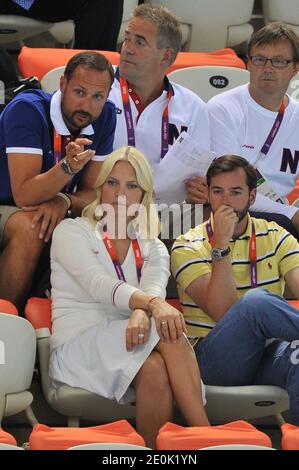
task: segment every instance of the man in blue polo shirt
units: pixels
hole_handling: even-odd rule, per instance
[[[95,198],[93,187],[103,159],[112,151],[115,126],[115,109],[112,103],[106,101],[114,78],[112,66],[103,55],[95,52],[83,52],[74,56],[67,65],[60,83],[60,89],[52,96],[38,90],[30,90],[19,95],[6,107],[0,118],[0,235],[2,252],[0,258],[0,298],[10,299],[17,306],[22,306],[30,288],[33,275],[45,243],[49,240],[55,227],[71,209],[73,215],[80,215],[83,207]]]

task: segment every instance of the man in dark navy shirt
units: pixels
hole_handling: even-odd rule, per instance
[[[0,258],[0,297],[10,300],[18,306],[22,306],[31,284],[32,277],[45,243],[49,240],[55,227],[66,215],[70,208],[73,215],[80,215],[83,208],[94,199],[95,193],[93,189],[102,161],[112,150],[115,127],[115,107],[107,99],[114,77],[112,66],[103,55],[95,52],[84,52],[74,56],[67,65],[64,74],[61,78],[60,89],[52,96],[38,90],[30,90],[19,95],[9,103],[2,113],[0,119],[0,235],[2,252]]]

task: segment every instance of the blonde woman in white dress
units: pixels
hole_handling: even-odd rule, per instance
[[[163,243],[158,239],[159,223],[152,199],[153,186],[151,169],[144,155],[133,147],[122,147],[111,154],[104,162],[96,184],[97,199],[83,210],[82,217],[62,221],[54,231],[51,252],[53,306],[52,310],[53,332],[51,341],[50,376],[53,381],[85,389],[121,403],[136,401],[136,423],[138,432],[144,437],[147,446],[155,449],[155,441],[159,428],[166,422],[172,420],[174,398],[189,425],[207,425],[208,421],[204,409],[201,379],[196,359],[185,335],[186,329],[183,315],[164,300],[169,274],[169,255]]]

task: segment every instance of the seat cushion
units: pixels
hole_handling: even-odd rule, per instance
[[[31,450],[64,450],[70,447],[82,444],[101,442],[113,442],[134,444],[144,446],[145,444],[144,440],[126,420],[120,420],[115,422],[103,425],[83,428],[59,427],[50,427],[40,424],[35,425],[29,437],[29,442]]]
[[[13,445],[17,445],[16,439],[12,435],[5,431],[1,428],[0,429],[0,443],[3,443]]]
[[[260,445],[268,447],[273,447],[270,438],[264,433],[258,430],[249,423],[241,420],[217,426],[185,427],[170,423],[166,423],[160,430],[157,437],[157,449],[162,450],[195,450],[205,447],[226,444],[249,444]]]
[[[18,57],[18,63],[20,71],[23,77],[29,77],[35,75],[40,81],[46,73],[50,70],[57,67],[66,65],[70,58],[83,50],[69,49],[47,48],[37,48],[23,47]],[[119,53],[111,51],[98,51],[105,55],[113,65],[119,65]]]
[[[291,424],[286,423],[281,426],[282,438],[281,442],[281,446],[283,450],[299,450],[299,427]]]
[[[244,63],[231,48],[225,48],[210,52],[180,52],[177,56],[176,60],[170,67],[167,71],[167,74],[177,69],[186,67],[199,66],[205,66],[212,65],[234,67],[245,69],[247,68]]]

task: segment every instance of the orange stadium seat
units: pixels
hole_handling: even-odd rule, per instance
[[[16,439],[12,435],[5,431],[1,428],[0,429],[0,443],[2,444],[17,445]]]
[[[26,305],[25,310],[25,315],[28,321],[31,323],[35,330],[42,328],[48,328],[50,332],[52,331],[51,308],[51,300],[47,298],[42,298],[34,297],[29,299]]]
[[[295,186],[294,186],[293,190],[289,193],[287,197],[289,204],[293,204],[299,197],[299,179],[298,179]]]
[[[299,427],[291,424],[286,423],[281,426],[281,431],[282,435],[281,446],[283,450],[299,450]]]
[[[205,447],[226,444],[244,444],[259,445],[268,447],[272,447],[271,439],[264,433],[258,430],[250,424],[244,421],[237,421],[217,426],[185,427],[171,423],[166,423],[159,431],[156,442],[158,450],[195,450]]]
[[[110,442],[133,444],[141,446],[145,445],[144,440],[126,420],[120,420],[115,422],[97,426],[81,428],[61,427],[49,427],[38,423],[33,429],[29,438],[30,450],[64,450],[70,447],[82,444],[102,442]]]
[[[18,57],[18,63],[20,71],[23,77],[29,77],[35,75],[40,81],[48,71],[60,66],[65,65],[72,56],[81,51],[73,49],[37,48],[23,47]],[[180,52],[176,60],[166,73],[168,73],[179,68],[202,65],[216,65],[246,68],[244,63],[231,48],[226,48],[211,52]],[[111,62],[114,66],[119,64],[119,53],[108,51],[98,51],[103,53]]]
[[[239,58],[233,49],[225,48],[210,52],[180,52],[177,57],[175,61],[167,71],[167,74],[171,72],[180,68],[195,66],[203,66],[212,65],[234,67],[246,69],[245,63]]]
[[[40,80],[50,70],[59,66],[66,65],[70,58],[76,54],[83,51],[82,50],[70,49],[48,48],[37,48],[23,47],[18,57],[18,63],[20,71],[23,77],[29,77],[33,75],[37,77]],[[119,53],[112,51],[99,51],[107,57],[113,65],[119,65]]]
[[[17,309],[12,302],[9,301],[4,299],[0,299],[0,313],[5,313],[14,315],[18,315],[18,311]]]

